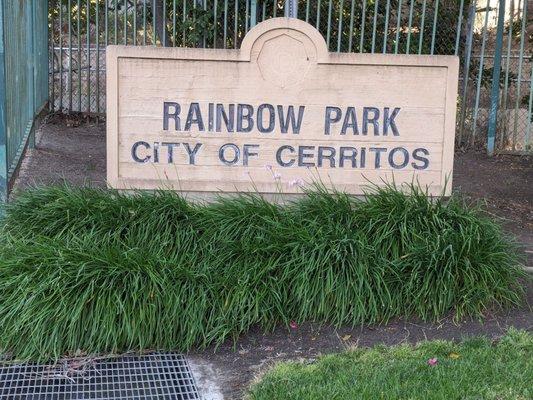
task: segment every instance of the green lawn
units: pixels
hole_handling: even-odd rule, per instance
[[[469,339],[459,344],[446,341],[429,341],[415,346],[403,345],[392,347],[379,346],[371,349],[355,349],[339,354],[325,356],[312,363],[282,363],[275,366],[253,385],[249,393],[249,400],[312,400],[333,399],[338,400],[373,399],[440,399],[444,400],[463,399],[500,399],[533,399],[533,334],[512,329],[497,344],[483,338]],[[430,366],[429,359],[436,359],[436,364]]]

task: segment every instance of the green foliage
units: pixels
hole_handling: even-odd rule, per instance
[[[49,14],[50,20],[55,22],[52,31],[55,44],[61,38],[65,45],[70,40],[69,31],[77,41],[78,37],[84,39],[89,31],[93,37],[97,29],[100,43],[123,44],[133,44],[134,34],[137,44],[165,43],[169,45],[185,47],[215,47],[238,48],[252,20],[250,2],[231,0],[226,2],[211,0],[92,0],[81,0],[78,8],[78,0],[52,0]],[[381,53],[384,49],[390,53],[430,54],[433,43],[434,54],[454,54],[460,5],[460,0],[439,2],[439,10],[436,16],[436,0],[347,1],[343,0],[321,1],[299,0],[298,17],[317,27],[324,37],[329,39],[329,50],[348,52],[357,51]],[[284,15],[284,0],[257,0],[256,22]],[[463,19],[466,18],[470,0],[463,1]],[[158,21],[155,16],[165,16]]]
[[[366,399],[478,399],[493,400],[506,399],[524,400],[533,398],[532,382],[533,378],[533,334],[512,329],[495,344],[484,338],[472,338],[458,344],[447,341],[436,341],[424,342],[416,346],[406,344],[393,347],[380,346],[370,349],[356,349],[340,354],[325,356],[310,364],[292,362],[278,364],[264,375],[251,389],[248,396],[249,400],[314,400],[335,398],[339,400]],[[428,359],[436,359],[436,365],[428,365]]]
[[[389,187],[373,189],[363,201],[317,186],[299,201],[283,206],[269,203],[256,194],[246,194],[208,204],[191,204],[173,192],[123,194],[113,191],[63,186],[38,188],[22,193],[8,206],[0,241],[0,351],[10,351],[16,358],[46,359],[81,350],[88,353],[153,348],[187,350],[195,346],[206,346],[246,332],[253,323],[268,329],[279,323],[308,320],[349,325],[384,321],[401,315],[435,319],[452,312],[458,317],[466,315],[480,316],[488,306],[519,304],[523,293],[519,280],[525,275],[518,262],[516,249],[503,234],[496,223],[456,199],[431,199],[414,186],[409,196]]]

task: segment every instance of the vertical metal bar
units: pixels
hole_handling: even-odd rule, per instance
[[[35,7],[35,3],[33,0],[28,10],[29,12],[28,20],[29,24],[28,30],[30,41],[29,39],[28,65],[29,91],[29,100],[31,113],[30,116],[32,123],[35,119],[37,110],[36,101],[36,77],[35,73],[37,68],[36,63],[36,56],[37,54],[35,44],[35,34],[37,30],[34,17]],[[28,148],[35,148],[35,129],[30,129],[28,140]],[[69,91],[71,94],[72,89],[70,84],[69,87]],[[71,9],[69,9],[69,14],[71,17]],[[70,58],[72,59],[71,51],[70,53]]]
[[[78,77],[77,81],[78,85],[77,89],[78,99],[78,106],[77,108],[78,112],[82,112],[82,64],[83,66],[82,59],[82,53],[81,49],[82,45],[81,40],[81,0],[77,0],[77,52],[78,60],[77,77]]]
[[[123,3],[124,9],[123,28],[124,32],[123,33],[123,44],[126,45],[127,45],[127,24],[128,4],[128,0],[124,0],[124,5]]]
[[[284,8],[285,16],[288,18],[298,18],[298,0],[285,0]]]
[[[316,26],[315,26],[317,30],[320,30],[320,24],[321,6],[321,0],[318,0],[317,7],[317,13]]]
[[[109,9],[107,2],[105,4],[104,19],[105,17],[105,45],[107,46],[109,42],[108,39],[108,27],[109,29],[108,22],[108,7]],[[79,4],[78,6],[78,11],[79,9]],[[78,1],[79,3],[79,0]]]
[[[414,0],[411,0],[408,21],[408,28],[407,37],[406,50],[406,54],[410,54],[411,31],[412,27],[413,11],[414,5]]]
[[[308,22],[309,22],[310,5],[310,0],[307,0],[306,5],[306,16],[305,21]]]
[[[257,23],[257,0],[251,0],[250,7],[250,26],[251,28],[255,26]]]
[[[168,41],[167,34],[167,15],[166,4],[167,4],[166,0],[163,0],[162,9],[162,14],[161,18],[162,24],[162,34],[163,38],[162,43],[163,47],[167,47],[167,39]]]
[[[114,33],[114,38],[113,42],[114,44],[118,44],[118,21],[117,16],[118,0],[115,0],[115,8],[113,9],[114,19],[113,27]]]
[[[420,35],[419,40],[418,55],[422,54],[424,33],[425,25],[426,6],[427,0],[424,0],[423,3],[422,10],[422,14],[420,28]]]
[[[33,17],[33,13],[34,5],[32,0],[26,10],[26,23],[27,37],[28,39],[26,47],[27,68],[28,104],[27,106],[28,110],[28,120],[34,120],[36,110],[35,101],[35,77],[34,73],[35,67],[35,48],[34,37],[35,29]],[[34,130],[30,129],[29,135],[27,143],[30,149],[35,147]],[[71,84],[72,80],[70,76],[69,91],[71,101]],[[69,23],[71,16],[71,8],[69,8]],[[69,52],[70,62],[72,58],[71,52]],[[69,37],[69,44],[71,43]]]
[[[328,12],[327,35],[327,39],[326,41],[328,49],[330,48],[330,44],[331,26],[332,8],[332,0],[329,0]]]
[[[0,204],[8,201],[8,170],[7,147],[7,140],[6,95],[5,57],[4,14],[5,0],[0,0]],[[0,213],[3,213],[3,206],[0,210]]]
[[[459,143],[462,143],[466,114],[468,90],[468,85],[470,73],[470,69],[472,50],[472,45],[474,29],[474,21],[476,13],[476,4],[477,0],[474,0],[470,6],[466,29],[467,38],[465,48],[465,58],[463,72],[463,79],[461,103],[461,113],[459,127]]]
[[[398,0],[397,17],[396,35],[395,40],[395,49],[394,54],[398,54],[399,48],[400,34],[401,16],[401,12],[402,0]]]
[[[372,53],[375,53],[376,36],[377,32],[377,19],[379,3],[379,0],[375,0],[374,14],[373,19],[372,41]]]
[[[62,33],[63,29],[63,18],[62,14],[63,6],[60,0],[59,19],[59,76],[60,80],[59,91],[59,105],[58,110],[62,112],[63,106],[63,49],[63,37]]]
[[[488,126],[487,152],[491,156],[494,152],[495,139],[497,120],[498,105],[500,88],[501,61],[503,42],[503,36],[505,16],[505,0],[499,0],[499,7],[496,40],[493,69],[491,96]]]
[[[223,48],[226,49],[227,45],[226,43],[227,39],[227,28],[228,8],[228,1],[226,0],[224,0],[224,19],[223,44]]]
[[[52,11],[50,14],[50,30],[49,34],[50,46],[49,66],[51,78],[50,85],[51,90],[49,108],[51,112],[55,112],[55,67],[54,63],[55,53],[54,46],[55,48],[54,35],[54,29],[55,31],[54,22],[54,9],[56,5],[55,0],[51,0],[52,2]],[[0,59],[0,64],[2,61]],[[0,20],[0,24],[2,23]]]
[[[118,0],[115,0],[114,5],[115,5],[114,12],[114,44],[117,45],[118,43]]]
[[[343,13],[343,6],[344,0],[340,0],[339,17],[338,29],[337,48],[337,52],[340,52],[341,48],[342,31]]]
[[[87,57],[87,76],[86,74],[87,79],[86,84],[87,82],[87,111],[90,115],[91,109],[91,57],[90,36],[91,38],[90,31],[90,0],[87,0],[86,7],[86,17],[87,21],[86,26],[86,35]]]
[[[183,4],[182,23],[183,28],[182,31],[182,46],[186,47],[186,31],[185,27],[186,15],[186,0],[183,0]]]
[[[390,9],[390,0],[387,0],[386,6],[385,17],[384,27],[383,46],[382,52],[384,55],[387,51],[387,40],[389,23]]]
[[[176,31],[177,13],[177,0],[173,0],[173,4],[172,15],[173,13],[172,21],[173,25],[172,36],[173,45],[175,48],[177,41]]]
[[[157,35],[156,20],[157,22],[156,15],[157,14],[156,7],[156,1],[158,0],[153,0],[152,3],[152,45],[155,46],[157,45]]]
[[[363,52],[364,38],[365,29],[366,15],[366,6],[367,0],[363,0],[362,11],[361,24],[360,41],[359,52],[361,53]]]
[[[217,36],[217,16],[218,8],[217,10],[218,4],[218,0],[214,0],[213,15],[214,28],[213,43],[213,48],[216,48]]]
[[[192,21],[193,21],[192,25],[195,29],[196,28],[196,24],[197,4],[197,0],[193,0],[192,17]],[[202,43],[204,48],[206,47],[205,38],[205,34],[204,34],[202,39]],[[204,7],[207,0],[200,0],[204,3]],[[195,46],[199,45],[199,43],[194,43],[194,47]],[[204,27],[203,31],[205,31],[207,29]]]
[[[458,18],[456,38],[454,55],[458,56],[459,46],[459,42],[461,30],[463,16],[464,0],[461,0],[460,5],[459,15]]]
[[[146,45],[147,39],[147,0],[143,0],[143,45]]]
[[[136,1],[133,5],[133,45],[136,46],[137,44],[137,5]]]
[[[521,99],[521,92],[522,74],[524,54],[524,46],[526,34],[526,22],[528,18],[528,1],[524,1],[524,4],[522,14],[522,20],[519,58],[518,68],[517,87],[516,96],[514,117],[513,132],[513,137],[512,150],[515,151],[516,149],[516,144],[518,124],[518,111]]]
[[[532,65],[530,77],[530,90],[529,94],[528,115],[527,114],[528,119],[526,133],[524,144],[524,149],[531,152],[533,150],[531,147],[531,141],[533,121],[533,69],[533,65]]]
[[[372,37],[371,52],[372,54],[375,53],[375,43],[376,37],[377,21],[377,17],[379,0],[375,0],[374,13],[373,20]]]
[[[207,40],[206,29],[203,29],[204,32],[202,36],[202,47],[205,48],[207,47]],[[203,8],[205,15],[207,11],[207,0],[199,0],[201,2],[203,3]],[[196,1],[198,1],[198,0],[195,0],[195,9],[196,7]],[[197,18],[195,17],[194,17],[195,19]]]
[[[249,6],[250,0],[245,0],[245,33],[248,32],[249,14]],[[250,17],[250,23],[251,21],[251,15]]]
[[[96,47],[96,111],[98,115],[100,112],[100,43],[99,36],[100,32],[99,19],[99,15],[100,11],[99,6],[99,0],[97,0],[96,3],[95,17]]]
[[[478,115],[479,111],[479,103],[480,99],[481,85],[483,73],[484,60],[486,43],[487,36],[488,24],[490,5],[491,0],[487,0],[487,10],[485,14],[485,18],[482,37],[482,41],[480,62],[479,67],[477,80],[476,95],[474,114],[474,121],[472,136],[472,143],[474,143],[476,134],[477,122]]]
[[[352,0],[351,2],[350,21],[349,40],[348,47],[348,52],[352,52],[353,36],[354,15],[355,4],[355,0]]]
[[[504,110],[503,121],[503,126],[500,130],[500,142],[503,146],[504,142],[504,137],[507,136],[508,130],[508,122],[509,116],[507,111],[508,109],[507,105],[508,95],[509,77],[511,54],[511,50],[513,38],[514,15],[511,15],[508,27],[508,35],[507,50],[505,70],[504,86],[502,104],[502,109]],[[522,9],[521,8],[521,1],[519,0],[518,5],[518,10]]]
[[[277,14],[277,0],[273,0],[273,17],[276,18]]]
[[[50,100],[51,99],[44,97],[48,95],[48,91],[47,88],[45,88],[41,87],[41,91],[42,95],[40,98],[41,99],[41,103],[44,101]],[[48,26],[45,27],[47,28],[42,30],[43,33],[46,32],[46,40],[42,42],[45,43],[48,45],[50,37],[50,31],[47,30]],[[50,0],[46,0],[45,9],[44,13],[49,16],[50,8]],[[47,84],[48,83],[48,79],[44,80],[41,80],[41,85]],[[50,53],[46,52],[46,60],[48,65],[49,59],[48,60],[49,54]],[[36,71],[34,72],[38,75],[40,75],[41,74]],[[40,36],[38,32],[34,33],[38,36]],[[44,11],[40,10],[38,11],[42,12]],[[44,50],[43,52],[43,58],[44,56]]]
[[[237,49],[238,29],[238,21],[239,9],[238,4],[239,4],[238,0],[235,0],[235,4],[234,21],[234,41],[233,48],[236,49]]]
[[[73,78],[72,59],[72,7],[71,0],[68,0],[67,6],[68,8],[68,32],[69,50],[69,54],[68,87],[68,95],[69,99],[68,112],[71,113],[72,111],[72,82]]]
[[[437,24],[439,7],[439,0],[436,0],[435,9],[434,19],[433,24],[432,38],[431,45],[431,55],[435,54],[434,53],[435,41]],[[490,3],[490,0],[488,0],[488,3]]]

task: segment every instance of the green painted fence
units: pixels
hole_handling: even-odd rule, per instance
[[[46,0],[0,0],[0,203],[6,200],[10,182],[19,164],[20,159],[33,131],[34,119],[47,102],[49,90],[48,57],[48,5]]]
[[[495,145],[498,152],[531,152],[531,129],[532,53],[533,45],[528,20],[528,0],[408,0],[293,0],[297,7],[297,17],[310,23],[322,33],[331,51],[400,54],[455,54],[461,58],[461,76],[457,125],[457,145],[464,147],[486,145],[490,121],[492,121]],[[52,41],[50,72],[51,80],[50,90],[51,108],[55,111],[105,115],[105,48],[108,44],[175,46],[219,48],[238,48],[246,32],[256,24],[266,19],[285,15],[287,2],[283,0],[50,0],[50,26]],[[498,47],[498,20],[502,20],[500,42]],[[497,71],[492,67],[501,64]]]

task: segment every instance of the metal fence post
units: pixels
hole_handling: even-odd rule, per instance
[[[503,43],[503,37],[505,14],[505,0],[500,0],[499,7],[496,40],[493,69],[492,84],[489,117],[488,126],[487,149],[488,154],[491,155],[494,153],[496,128],[497,128],[497,119],[500,85],[501,62]]]
[[[524,149],[527,151],[531,151],[533,150],[530,143],[531,141],[531,133],[533,125],[533,65],[532,65],[530,77],[530,88],[529,97],[528,112],[527,117],[528,117],[526,133]]]
[[[297,18],[298,8],[298,1],[296,0],[285,0],[285,17],[292,18]]]
[[[468,86],[468,82],[470,74],[470,70],[472,51],[473,33],[474,33],[473,29],[476,10],[476,0],[470,6],[465,32],[466,30],[466,42],[464,56],[465,58],[463,72],[462,92],[461,99],[461,110],[459,126],[458,139],[459,144],[462,144],[463,140],[463,135],[465,124],[467,104]]]
[[[6,111],[6,90],[5,67],[5,54],[4,31],[4,0],[0,0],[0,206],[7,201],[8,191],[8,178],[7,145]],[[0,216],[2,213],[2,208],[0,208]]]
[[[27,59],[28,77],[29,81],[28,86],[28,91],[29,111],[28,116],[33,122],[36,112],[36,107],[35,75],[35,61],[36,55],[35,51],[34,36],[35,31],[34,16],[35,0],[32,0],[29,4],[27,12],[28,13],[27,18],[28,29],[26,33],[28,36]],[[29,148],[34,148],[35,144],[35,129],[31,129],[29,134],[28,143]]]
[[[257,0],[251,0],[250,5],[250,26],[251,28],[255,26],[257,23]]]

